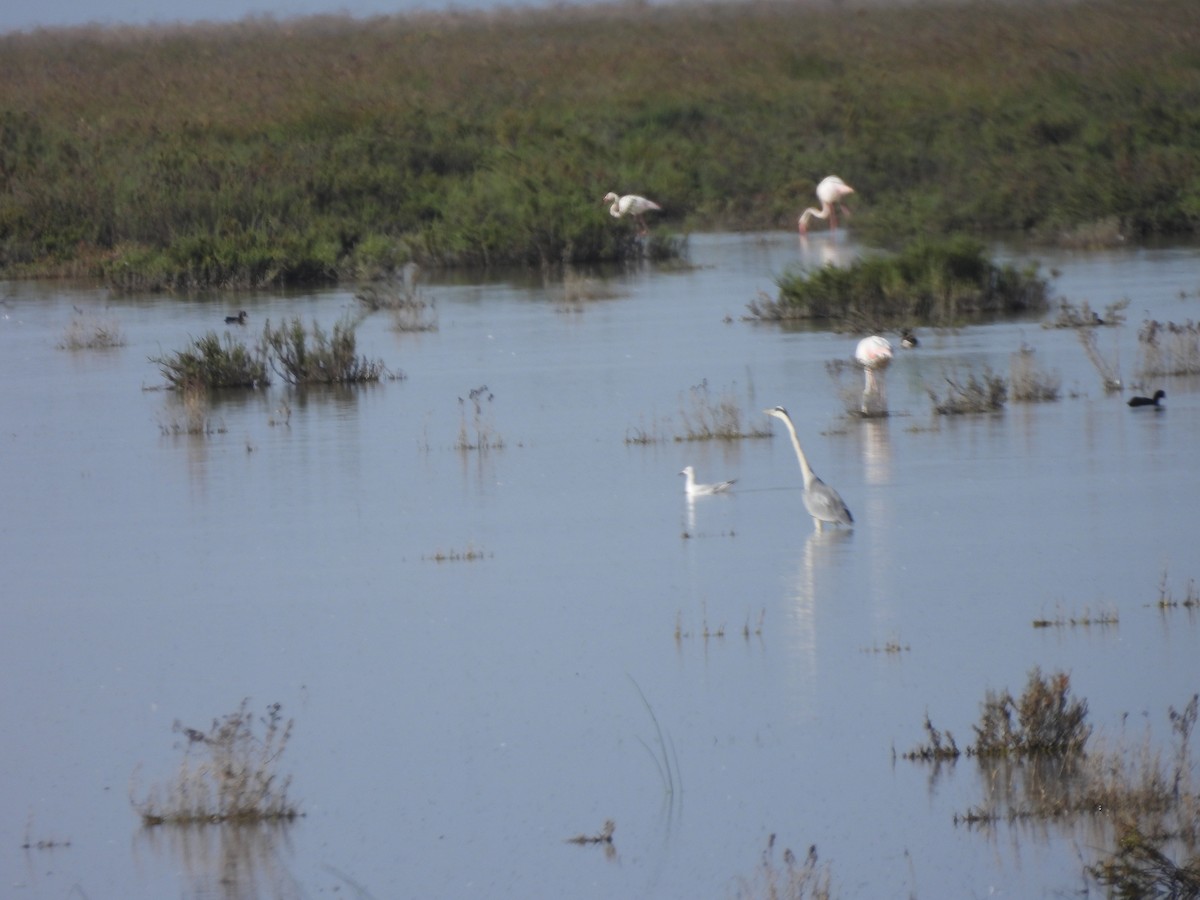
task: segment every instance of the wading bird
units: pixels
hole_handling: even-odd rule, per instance
[[[226,324],[233,324],[244,325],[247,315],[246,311],[242,310],[236,315],[232,315],[226,316],[224,320]]]
[[[876,406],[886,411],[886,400],[882,395],[881,387],[883,382],[882,373],[890,364],[893,358],[893,350],[889,341],[881,336],[873,335],[861,340],[856,347],[855,360],[864,368],[865,380],[861,410],[863,414],[869,414]]]
[[[763,411],[768,415],[782,420],[787,428],[802,472],[804,483],[803,501],[818,530],[823,530],[824,523],[853,526],[853,517],[837,491],[823,482],[811,469],[803,452],[794,426],[785,408],[780,405]]]
[[[854,193],[854,189],[847,185],[838,176],[828,176],[819,183],[816,190],[817,197],[822,202],[819,210],[811,207],[805,210],[799,219],[798,225],[800,234],[806,234],[810,217],[830,220],[830,231],[835,231],[837,227],[837,208],[848,195]]]
[[[737,479],[710,484],[695,483],[693,466],[688,465],[679,474],[685,476],[685,494],[689,497],[702,496],[725,492],[732,487]]]
[[[635,195],[618,196],[615,192],[610,192],[604,196],[604,203],[611,201],[610,214],[615,218],[619,218],[624,215],[631,215],[639,225],[639,235],[646,235],[648,231],[643,216],[648,211],[661,211],[662,207],[656,203],[644,197]]]
[[[1155,392],[1152,398],[1137,396],[1131,398],[1128,402],[1129,407],[1151,407],[1160,408],[1160,401],[1165,398],[1165,391],[1160,389]]]

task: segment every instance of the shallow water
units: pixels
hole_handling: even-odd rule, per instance
[[[893,758],[923,741],[924,714],[967,744],[987,690],[1022,690],[1031,667],[1066,671],[1103,739],[1167,743],[1167,706],[1181,707],[1200,686],[1196,617],[1156,608],[1162,576],[1178,598],[1198,573],[1200,394],[1195,379],[1164,379],[1166,411],[1130,411],[1123,395],[1106,395],[1072,331],[1043,329],[1036,319],[929,332],[887,372],[889,419],[851,419],[825,364],[851,355],[854,337],[744,323],[745,305],[790,263],[848,260],[859,250],[848,236],[693,236],[691,271],[628,270],[611,277],[617,298],[566,304],[560,286],[501,281],[426,285],[439,330],[397,334],[382,313],[359,326],[360,350],[408,376],[363,390],[294,392],[280,385],[215,403],[211,436],[165,434],[181,415],[148,357],[182,347],[238,307],[250,311],[249,339],[265,319],[296,315],[330,325],[357,306],[350,290],[226,299],[126,298],[50,285],[6,284],[0,315],[0,535],[5,545],[0,867],[9,896],[417,896],[726,897],[753,877],[770,833],[801,855],[814,843],[840,897],[1055,896],[1077,891],[1107,832],[1087,825],[969,830],[952,819],[984,801],[979,769],[968,762],[941,772]],[[305,817],[282,831],[143,830],[129,799],[171,779],[183,756],[173,722],[203,728],[247,697],[257,711],[278,700],[296,728],[281,763]],[[1041,255],[1059,296],[1097,308],[1129,296],[1129,323],[1097,335],[1132,381],[1141,319],[1199,319],[1200,253],[1185,248]],[[1063,399],[979,417],[933,418],[924,385],[983,362],[1004,373],[1022,342],[1063,379]],[[855,512],[855,530],[817,534],[801,506],[799,470],[785,432],[759,411],[779,403],[789,407],[812,465]],[[770,428],[771,439],[678,443],[694,387],[705,382],[712,400],[731,393],[750,427]],[[128,344],[111,352],[59,350],[74,307],[120,324]],[[689,463],[702,481],[738,478],[735,493],[685,503],[678,471]],[[467,392],[486,385],[480,423],[501,448],[459,451],[460,428],[477,435]],[[1117,625],[1034,629],[1033,619],[1116,614]],[[616,822],[613,852],[565,842],[609,820]]]

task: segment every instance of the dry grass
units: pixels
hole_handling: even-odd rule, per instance
[[[213,418],[210,414],[210,404],[208,392],[202,388],[187,388],[177,392],[168,402],[168,407],[159,420],[160,431],[163,435],[178,436],[186,435],[195,436],[207,436],[226,433],[227,429],[223,420]]]
[[[1047,402],[1059,400],[1062,380],[1060,373],[1040,370],[1036,366],[1034,348],[1023,345],[1016,353],[1012,354],[1010,366],[1010,396],[1013,402]]]
[[[94,317],[87,313],[81,313],[72,317],[62,339],[58,345],[60,349],[75,351],[86,350],[104,350],[122,347],[126,344],[126,339],[116,319]]]
[[[998,412],[1003,408],[1008,396],[1008,383],[1003,377],[992,372],[989,367],[985,367],[981,376],[972,371],[964,378],[957,373],[943,375],[947,388],[944,394],[940,394],[928,385],[924,386],[933,404],[934,412],[940,415],[951,415]]]
[[[832,878],[828,864],[819,864],[816,845],[810,846],[803,861],[799,861],[791,849],[784,849],[781,866],[774,858],[776,836],[771,833],[755,874],[748,879],[740,878],[735,898],[741,900],[827,900],[832,896]]]
[[[270,822],[288,821],[299,815],[298,809],[287,797],[291,776],[280,776],[276,768],[291,736],[293,721],[283,719],[279,703],[268,706],[265,717],[257,719],[249,710],[249,701],[244,699],[236,712],[214,721],[207,731],[186,727],[176,720],[173,730],[185,737],[184,758],[175,779],[164,786],[153,788],[143,799],[135,799],[131,788],[131,801],[146,826]],[[262,736],[256,735],[256,725],[263,726]]]
[[[489,417],[488,411],[494,399],[494,395],[485,384],[469,391],[466,399],[459,397],[460,415],[460,423],[459,434],[455,444],[455,449],[464,453],[471,451],[482,453],[505,448],[505,441],[497,432]],[[468,422],[468,412],[472,416]]]
[[[1120,372],[1119,357],[1114,343],[1114,349],[1111,357],[1107,357],[1102,354],[1097,346],[1095,331],[1090,328],[1082,328],[1076,332],[1085,353],[1101,378],[1103,387],[1107,394],[1121,390],[1123,386]]]
[[[680,418],[685,432],[674,436],[674,441],[733,440],[748,438],[766,438],[771,436],[770,429],[760,426],[747,426],[743,424],[744,415],[733,388],[727,388],[714,396],[706,379],[689,389],[686,399],[681,398]]]
[[[1146,320],[1138,333],[1138,361],[1135,373],[1142,379],[1166,376],[1200,374],[1200,324],[1190,321],[1179,324],[1173,322],[1161,323],[1155,320]]]

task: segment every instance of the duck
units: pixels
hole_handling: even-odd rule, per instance
[[[227,315],[224,320],[226,324],[232,324],[245,325],[247,314],[245,310],[241,310],[237,315]]]
[[[1128,401],[1128,405],[1135,408],[1140,407],[1151,407],[1160,408],[1160,401],[1165,399],[1165,390],[1159,389],[1154,394],[1152,398],[1137,396],[1133,397]]]

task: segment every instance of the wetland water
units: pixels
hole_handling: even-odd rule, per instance
[[[1168,712],[1200,689],[1200,622],[1186,611],[1156,607],[1163,573],[1176,597],[1200,571],[1200,383],[1170,377],[1165,411],[1131,411],[1125,394],[1106,396],[1073,331],[1043,329],[1038,319],[923,332],[919,349],[898,352],[887,378],[890,419],[849,419],[825,363],[852,355],[855,337],[743,323],[746,304],[790,263],[846,260],[858,251],[851,237],[694,235],[690,271],[633,270],[611,277],[616,298],[565,304],[560,285],[427,283],[439,329],[399,334],[383,312],[359,326],[359,350],[408,377],[361,390],[294,392],[279,384],[214,402],[210,436],[167,434],[181,413],[148,357],[178,349],[244,307],[251,341],[265,320],[297,315],[329,327],[357,306],[351,290],[214,299],[122,298],[46,284],[6,284],[0,315],[0,537],[3,554],[0,870],[8,897],[728,897],[753,877],[770,833],[801,857],[814,843],[840,897],[1058,897],[1083,887],[1082,869],[1110,839],[1103,822],[966,829],[953,818],[984,802],[983,776],[971,760],[939,770],[893,758],[924,741],[924,715],[968,744],[987,690],[1022,691],[1031,667],[1067,671],[1099,737],[1168,744]],[[174,721],[204,729],[248,697],[257,713],[277,701],[296,726],[280,765],[305,816],[284,830],[142,829],[129,795],[173,778],[183,757]],[[1200,319],[1200,254],[1190,248],[1039,255],[1058,296],[1096,308],[1128,296],[1127,325],[1098,330],[1098,345],[1133,381],[1140,321]],[[980,416],[933,419],[924,384],[984,362],[1003,374],[1022,342],[1062,377],[1063,399]],[[844,496],[858,527],[818,536],[801,504],[800,475],[786,432],[761,409],[787,405],[815,471]],[[678,443],[694,386],[706,382],[712,399],[731,392],[750,427],[770,428],[771,439]],[[127,344],[108,352],[57,349],[77,308],[119,324]],[[702,482],[738,478],[734,494],[685,503],[679,469],[690,463]],[[1033,628],[1034,619],[1090,615],[1117,616],[1112,626]],[[609,820],[616,822],[612,851],[565,842]],[[456,450],[462,427],[503,445],[484,452]],[[467,393],[486,385],[478,429]],[[665,438],[646,445],[626,441],[640,432]]]

